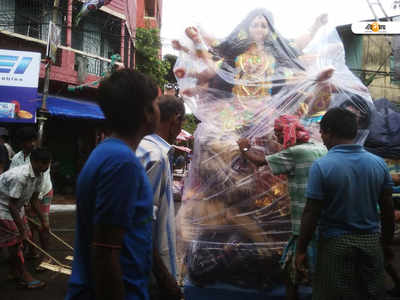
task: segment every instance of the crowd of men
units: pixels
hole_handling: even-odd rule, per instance
[[[81,171],[77,184],[76,195],[77,210],[73,268],[65,300],[101,299],[182,299],[182,294],[177,282],[175,212],[172,191],[172,145],[181,130],[185,114],[184,102],[174,95],[160,96],[158,87],[150,78],[136,71],[125,69],[115,72],[99,84],[98,102],[105,116],[111,134],[94,149]],[[397,176],[392,178],[384,160],[364,150],[362,146],[354,144],[358,126],[356,115],[343,108],[333,108],[326,113],[320,123],[321,138],[325,146],[311,141],[307,131],[300,125],[298,117],[288,115],[278,116],[275,122],[275,135],[284,148],[280,152],[267,156],[252,148],[249,139],[238,140],[238,147],[245,158],[257,165],[267,165],[274,175],[287,174],[291,204],[292,235],[283,253],[281,263],[286,275],[287,299],[298,299],[297,287],[301,283],[312,282],[314,299],[384,299],[384,273],[386,269],[400,289],[398,278],[391,264],[393,257],[391,246],[394,230],[395,215],[392,198],[392,187],[399,184]],[[10,276],[15,277],[21,287],[31,289],[44,287],[45,283],[34,278],[25,268],[25,258],[37,256],[33,248],[23,251],[23,244],[31,239],[31,232],[37,231],[43,250],[48,248],[49,224],[48,214],[52,191],[49,169],[52,155],[45,149],[35,147],[36,133],[25,129],[20,133],[21,151],[13,156],[10,165],[0,162],[3,172],[0,177],[0,247],[7,247],[10,258]],[[36,219],[35,226],[28,226],[27,218]],[[0,149],[9,152],[5,144]]]
[[[172,189],[173,182],[172,165],[174,151],[172,145],[181,130],[185,114],[183,100],[173,95],[159,96],[159,90],[153,81],[138,72],[124,70],[118,72],[103,82],[99,90],[99,103],[107,118],[108,135],[93,152],[81,172],[77,188],[77,225],[73,272],[69,282],[67,299],[95,299],[117,299],[121,294],[130,299],[147,298],[150,293],[153,299],[179,299],[183,296],[177,283],[175,213]],[[44,271],[41,262],[52,263],[47,257],[39,254],[32,240],[36,233],[42,250],[49,252],[49,213],[53,191],[50,176],[51,153],[45,149],[37,147],[37,133],[33,127],[19,129],[16,135],[21,151],[15,154],[6,140],[8,131],[1,127],[0,155],[0,248],[6,248],[10,267],[8,278],[16,281],[19,288],[30,289],[41,289],[47,284],[31,275],[26,266],[28,260],[35,259],[35,272]]]

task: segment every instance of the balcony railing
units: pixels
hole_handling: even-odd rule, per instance
[[[98,58],[90,57],[78,54],[76,54],[75,57],[75,64],[74,68],[78,73],[78,77],[82,77],[82,83],[87,75],[88,74],[95,75],[101,77],[99,76],[103,76],[106,72],[110,71],[111,67],[111,63],[100,59]]]

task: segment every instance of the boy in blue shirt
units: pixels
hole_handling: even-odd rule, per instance
[[[148,299],[148,284],[151,267],[152,239],[152,189],[145,172],[135,153],[137,146],[144,136],[153,132],[159,122],[159,108],[156,100],[158,89],[154,82],[142,74],[136,71],[125,69],[116,72],[101,82],[99,89],[99,104],[112,131],[111,136],[96,147],[89,157],[80,174],[77,185],[77,218],[73,269],[68,288],[66,300],[76,300],[80,299],[91,300],[127,300]]]

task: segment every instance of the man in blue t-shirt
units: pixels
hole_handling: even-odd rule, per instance
[[[79,176],[77,187],[77,218],[73,269],[68,288],[66,300],[128,300],[148,300],[148,284],[151,267],[152,245],[152,189],[145,172],[135,153],[137,147],[141,139],[154,131],[159,122],[159,108],[156,100],[158,89],[154,82],[139,72],[125,69],[115,72],[101,83],[99,89],[99,104],[112,131],[111,136],[96,147],[85,164]]]
[[[330,150],[326,156],[314,162],[310,170],[306,195],[308,200],[302,218],[300,235],[296,255],[296,266],[301,271],[304,267],[307,246],[318,223],[320,236],[315,276],[313,283],[313,299],[381,299],[384,295],[384,270],[382,246],[387,247],[393,237],[394,223],[394,216],[392,196],[392,180],[387,166],[382,159],[364,150],[362,146],[352,143],[357,134],[357,120],[354,114],[344,108],[333,108],[327,112],[321,121],[320,126],[321,136],[325,146]],[[383,215],[380,221],[379,208]]]

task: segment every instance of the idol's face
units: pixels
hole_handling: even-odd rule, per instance
[[[261,16],[261,15],[254,18],[249,27],[249,33],[250,39],[258,43],[264,41],[270,30],[269,31],[269,26],[267,21],[264,16]]]

